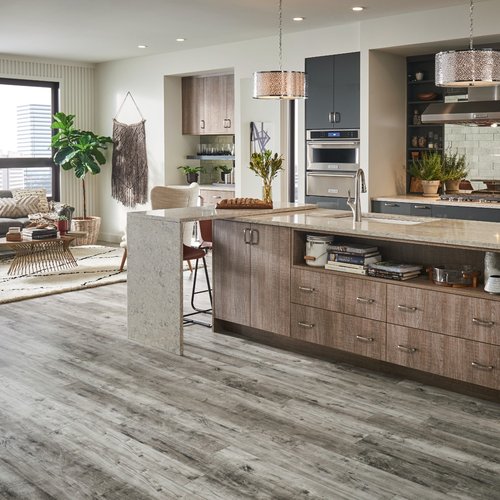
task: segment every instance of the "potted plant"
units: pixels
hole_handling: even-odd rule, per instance
[[[187,166],[179,166],[178,169],[182,170],[185,175],[186,175],[187,183],[190,184],[194,182],[198,182],[199,174],[200,172],[204,172],[204,168],[199,166],[195,167],[186,165]]]
[[[226,176],[230,174],[232,170],[232,166],[222,165],[218,165],[214,167],[216,168],[215,169],[220,171],[221,179],[222,183],[226,181]]]
[[[55,221],[58,230],[61,236],[64,236],[69,229],[69,222],[68,217],[67,217],[63,215],[58,215],[56,220]]]
[[[469,172],[467,165],[466,159],[464,154],[460,155],[457,150],[452,154],[450,149],[444,155],[442,167],[443,167],[443,176],[442,178],[445,183],[446,191],[448,193],[455,193],[459,191],[460,180],[461,181],[466,178]]]
[[[272,203],[272,181],[283,168],[283,156],[276,153],[273,155],[272,151],[267,149],[259,153],[254,153],[251,155],[250,168],[257,176],[261,177],[263,184],[263,200],[267,203]]]
[[[438,152],[423,152],[421,157],[414,159],[409,169],[410,174],[421,181],[423,190],[423,196],[434,196],[436,195],[443,177],[442,158]]]
[[[83,218],[73,218],[74,230],[87,233],[87,237],[78,241],[87,244],[96,244],[100,225],[100,217],[87,216],[86,195],[85,177],[88,173],[95,175],[101,172],[100,166],[107,162],[102,150],[107,149],[107,144],[113,144],[111,137],[99,136],[92,132],[78,129],[73,126],[75,115],[67,115],[61,112],[54,114],[52,128],[58,131],[52,138],[52,145],[54,152],[53,160],[65,170],[74,170],[75,176],[82,181],[83,201]]]

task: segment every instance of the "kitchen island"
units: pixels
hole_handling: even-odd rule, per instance
[[[297,344],[304,343],[351,354],[391,366],[398,366],[496,390],[500,389],[500,298],[485,292],[482,288],[460,288],[437,286],[425,276],[402,282],[325,270],[305,265],[304,259],[307,234],[330,234],[337,240],[370,243],[379,247],[384,259],[456,268],[466,264],[482,271],[485,251],[500,252],[500,228],[494,223],[368,214],[361,222],[353,224],[351,213],[306,207],[285,207],[285,212],[253,213],[217,213],[212,209],[191,209],[175,216],[167,211],[129,214],[129,233],[136,259],[129,261],[129,338],[151,346],[158,347],[182,354],[181,222],[198,218],[214,219],[213,281],[214,285],[214,330],[285,339]],[[169,264],[156,262],[163,257]]]

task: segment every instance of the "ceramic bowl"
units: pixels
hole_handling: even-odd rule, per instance
[[[438,95],[438,94],[434,92],[423,92],[416,95],[417,99],[424,101],[429,101],[434,99],[439,96]]]

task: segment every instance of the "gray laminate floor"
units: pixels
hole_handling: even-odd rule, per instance
[[[111,499],[174,498],[197,499],[315,499],[450,499],[459,498],[500,499],[500,405],[343,365],[338,365],[216,334],[202,327],[186,328],[186,357],[178,357],[142,347],[126,341],[126,283],[81,291],[0,306],[0,498],[57,499],[103,498]]]

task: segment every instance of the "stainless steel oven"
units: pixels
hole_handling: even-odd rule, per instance
[[[306,154],[306,202],[312,202],[332,208],[345,208],[349,190],[353,196],[355,174],[360,165],[359,161],[360,151],[359,130],[336,130],[307,130]]]

